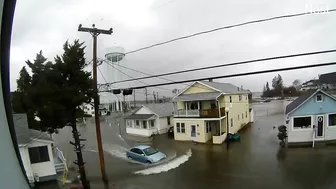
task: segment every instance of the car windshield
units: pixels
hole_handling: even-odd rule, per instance
[[[143,150],[146,155],[149,156],[154,154],[158,152],[158,151],[151,147],[150,147],[148,148],[147,148]]]

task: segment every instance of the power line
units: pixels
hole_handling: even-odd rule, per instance
[[[209,66],[197,68],[190,69],[186,70],[171,72],[160,74],[149,76],[124,80],[114,82],[111,84],[115,83],[119,83],[137,80],[147,79],[155,77],[160,77],[170,75],[180,74],[183,73],[197,71],[222,67],[233,66],[239,65],[252,63],[257,62],[273,60],[280,59],[290,58],[304,56],[315,55],[320,54],[331,53],[336,52],[336,48],[331,50],[318,51],[295,54],[286,55],[280,56],[263,58],[259,59],[248,60],[237,62],[230,63],[226,64],[222,64]]]
[[[305,13],[300,13],[285,15],[273,17],[262,19],[244,22],[242,23],[225,26],[220,27],[209,30],[203,31],[188,35],[180,37],[158,43],[144,47],[134,50],[128,52],[125,54],[129,54],[137,52],[151,48],[174,42],[177,41],[193,37],[200,35],[202,35],[218,31],[231,28],[247,25],[257,23],[263,22],[280,19],[293,17],[297,17],[307,15],[316,14],[316,12],[303,12]],[[336,11],[336,9],[330,9],[326,12],[332,12]]]
[[[107,64],[111,66],[114,68],[114,69],[127,76],[131,78],[133,78],[133,80],[137,80],[137,81],[146,85],[150,85],[145,82],[141,81],[140,81],[133,77],[128,74],[127,74],[119,69],[118,69],[114,66],[109,63]],[[154,87],[156,88],[164,90],[171,91],[170,89],[159,87]]]
[[[178,84],[190,82],[200,81],[205,80],[209,80],[226,78],[237,77],[249,75],[254,75],[273,72],[278,72],[292,70],[302,69],[318,67],[322,67],[327,66],[336,65],[336,62],[329,62],[327,63],[315,64],[309,65],[292,67],[284,68],[273,69],[258,71],[252,72],[248,72],[235,74],[219,76],[213,77],[201,78],[186,80],[179,81],[167,83],[155,84],[142,86],[132,87],[128,88],[131,89],[140,89],[150,87],[164,86],[167,85]],[[105,92],[109,92],[111,90],[109,90]]]

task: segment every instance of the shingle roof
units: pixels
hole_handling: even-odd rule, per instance
[[[286,106],[286,109],[285,114],[287,114],[299,106],[305,101],[313,95],[317,90],[310,90],[306,92],[297,98],[292,102]]]
[[[171,116],[173,111],[173,103],[160,103],[158,104],[146,104],[142,106],[144,106],[160,117],[162,117]]]
[[[126,119],[138,119],[143,120],[148,119],[154,116],[156,114],[131,114],[131,115],[125,118]]]
[[[330,84],[335,84],[336,82],[336,72],[331,72],[333,73],[321,74],[319,77],[320,84],[321,83]]]
[[[34,139],[40,139],[49,141],[53,141],[49,136],[47,133],[31,129],[29,129],[28,124],[27,118],[26,114],[13,114],[13,119],[16,136],[18,144],[26,144],[30,142]]]
[[[173,102],[184,101],[192,101],[211,100],[215,99],[222,93],[218,92],[210,92],[208,93],[201,93],[187,94],[183,94],[178,96],[173,99]]]
[[[216,89],[224,93],[230,93],[239,94],[243,94],[250,93],[250,91],[248,90],[243,90],[239,88],[239,87],[229,83],[210,82],[208,81],[200,81],[201,83],[205,83],[204,84]]]

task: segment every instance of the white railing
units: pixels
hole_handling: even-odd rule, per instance
[[[200,111],[196,109],[197,110],[192,110],[178,109],[180,110],[175,110],[174,112],[174,116],[177,117],[181,116],[182,117],[199,117],[200,115]]]
[[[55,147],[54,149],[54,153],[55,152],[57,157],[60,159],[61,159],[61,160],[64,165],[66,171],[68,171],[68,169],[67,165],[66,160],[63,153],[59,148]]]

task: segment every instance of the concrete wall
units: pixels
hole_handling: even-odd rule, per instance
[[[183,94],[191,94],[198,93],[213,92],[218,92],[214,90],[203,85],[196,83],[194,85],[189,88],[185,91],[184,90]]]
[[[43,143],[36,141],[32,141],[27,147],[27,154],[29,154],[28,152],[28,148],[33,147],[46,146],[47,144],[50,161],[38,163],[31,164],[31,166],[33,174],[36,173],[39,177],[43,177],[47,176],[56,175],[56,172],[54,162],[54,158],[51,145],[49,142],[49,144]]]

